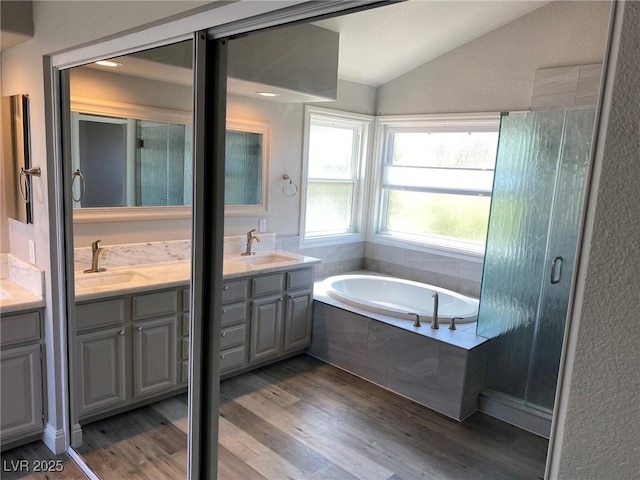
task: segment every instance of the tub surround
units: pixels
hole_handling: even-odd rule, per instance
[[[367,242],[363,268],[409,280],[435,285],[467,295],[479,298],[483,264],[482,257],[475,259],[451,256],[414,250],[390,245]]]
[[[22,261],[10,254],[2,254],[0,257],[0,309],[3,314],[42,307],[45,305],[44,296],[44,272],[33,265]]]
[[[456,420],[462,420],[478,409],[478,397],[484,386],[488,343],[486,339],[474,335],[475,322],[453,332],[444,327],[437,330],[431,329],[428,323],[419,328],[413,327],[413,322],[380,316],[345,305],[323,294],[320,288],[314,294],[312,345],[306,352],[321,360],[343,369],[439,412]]]

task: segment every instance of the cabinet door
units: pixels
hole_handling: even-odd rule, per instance
[[[42,378],[40,352],[40,344],[11,349],[0,352],[1,384],[1,413],[0,438],[8,440],[13,436],[39,432],[43,430],[42,406]]]
[[[302,293],[290,294],[287,297],[285,323],[284,346],[284,351],[289,351],[304,348],[310,345],[311,335],[312,296],[312,292],[300,292]]]
[[[282,308],[283,296],[277,296],[255,301],[252,302],[251,321],[251,338],[250,359],[251,363],[259,362],[276,356],[282,352]]]
[[[78,407],[80,416],[88,412],[116,407],[126,402],[126,378],[125,335],[126,329],[122,327],[76,336],[77,354]]]
[[[176,371],[177,361],[176,357],[177,347],[176,337],[177,329],[177,316],[136,323],[134,327],[133,355],[134,359],[134,397],[139,397],[170,390],[176,386]]]

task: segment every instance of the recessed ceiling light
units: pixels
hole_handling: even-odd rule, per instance
[[[279,94],[271,92],[260,91],[255,93],[258,94],[258,95],[266,97],[275,97],[279,96]]]
[[[117,67],[122,66],[124,65],[118,62],[106,60],[100,60],[102,61],[98,61],[94,62],[95,64],[108,67]]]

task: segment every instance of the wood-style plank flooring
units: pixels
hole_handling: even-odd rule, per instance
[[[1,480],[13,480],[17,479],[28,480],[44,479],[59,480],[82,480],[86,479],[84,474],[67,454],[54,455],[42,442],[38,441],[2,452],[0,476]],[[45,472],[42,470],[50,470]]]
[[[218,473],[220,479],[236,480],[255,479],[393,479],[506,479],[538,479],[543,477],[547,445],[546,440],[480,413],[461,423],[456,422],[357,377],[305,355],[300,356],[223,381],[221,385]],[[186,477],[186,436],[187,398],[185,394],[140,409],[83,426],[85,444],[78,450],[102,479],[177,479]]]

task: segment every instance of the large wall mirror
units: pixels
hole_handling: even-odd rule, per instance
[[[72,165],[74,221],[88,222],[122,218],[187,218],[191,213],[193,158],[191,112],[179,106],[190,104],[191,91],[184,86],[192,81],[190,65],[185,65],[190,42],[157,49],[166,51],[160,56],[156,51],[153,59],[144,57],[144,52],[114,59],[119,67],[109,71],[93,64],[73,69],[71,80]],[[225,214],[233,216],[266,214],[268,209],[268,190],[270,131],[268,124],[242,119],[227,119]],[[136,80],[144,77],[145,84]]]

